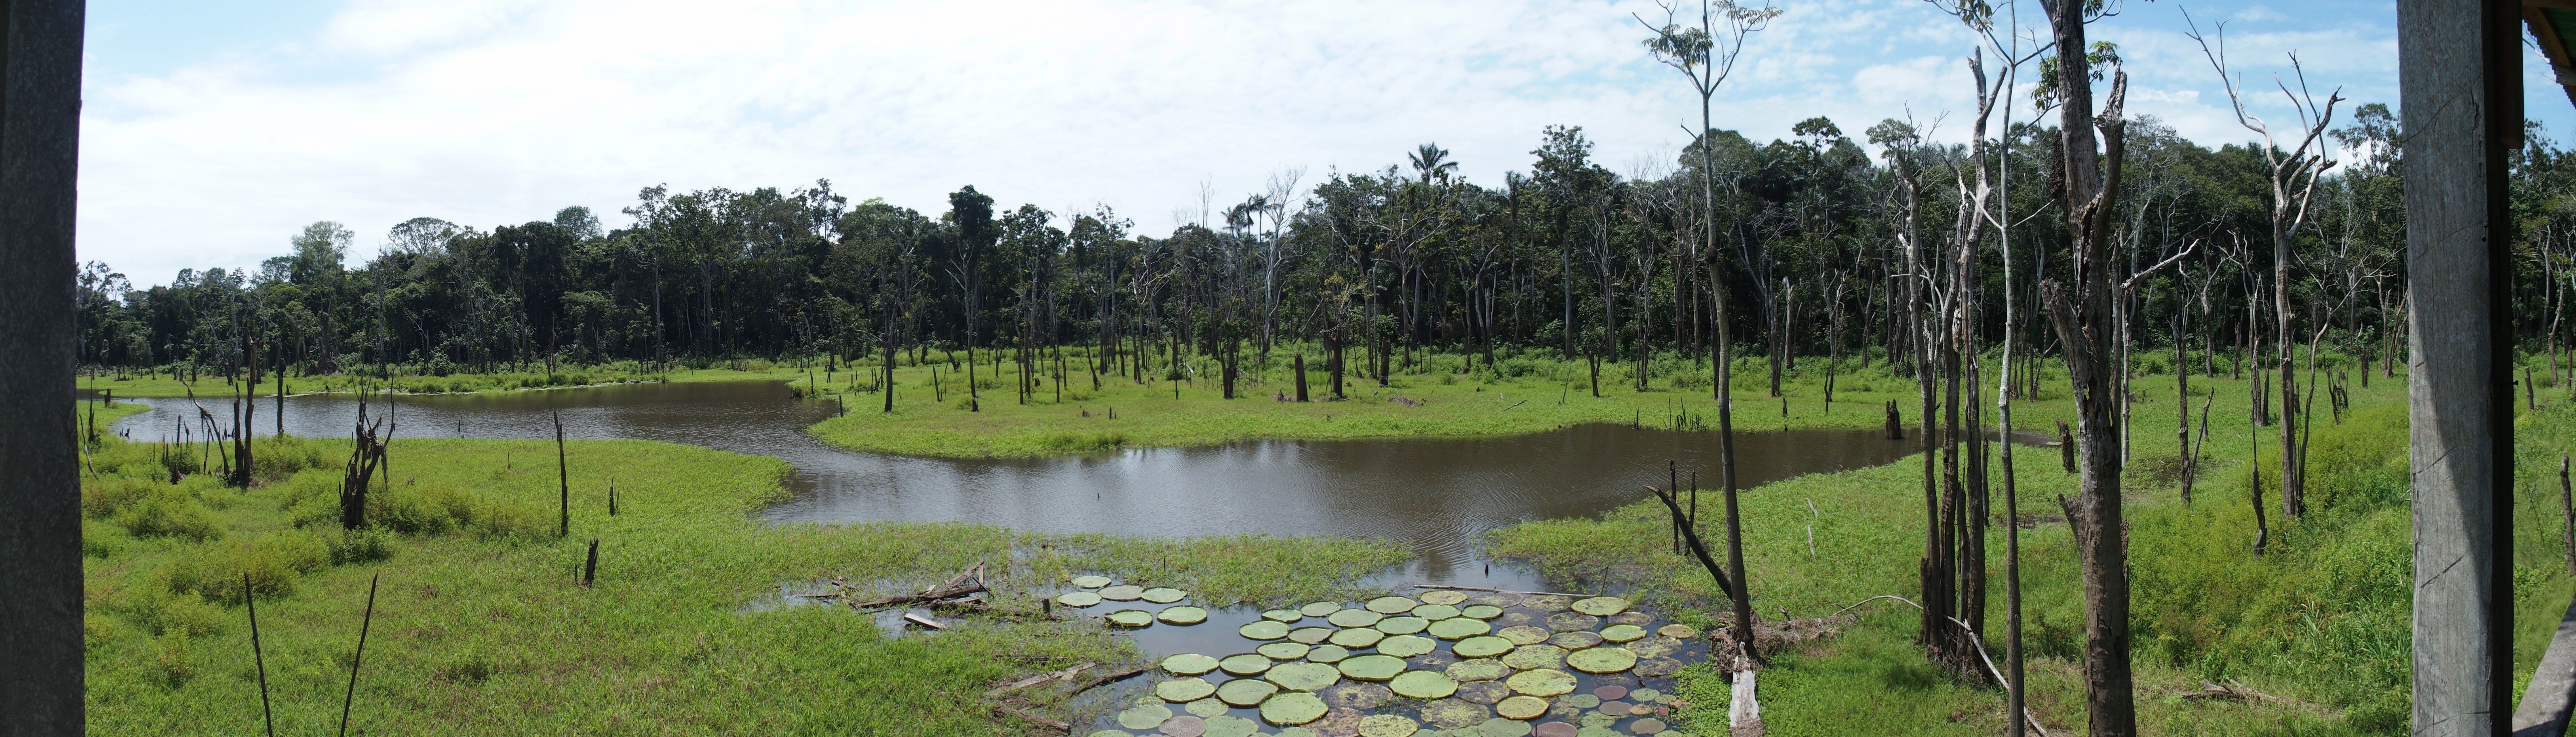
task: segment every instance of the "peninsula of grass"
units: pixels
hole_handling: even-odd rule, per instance
[[[262,714],[242,581],[258,599],[260,643],[281,734],[334,732],[371,584],[378,590],[350,722],[355,734],[749,734],[1013,735],[1033,727],[994,712],[982,692],[1005,680],[1093,661],[1104,671],[1138,663],[1135,649],[1088,619],[1047,618],[1038,599],[1081,572],[1187,589],[1200,601],[1275,604],[1370,595],[1355,582],[1406,558],[1393,542],[1250,535],[1176,540],[1036,535],[956,523],[762,524],[749,513],[783,496],[781,460],[647,441],[571,441],[572,531],[558,536],[555,446],[550,441],[397,439],[391,451],[391,487],[371,497],[371,529],[340,531],[336,501],[347,441],[262,438],[255,443],[257,482],[247,491],[218,484],[204,448],[162,448],[108,439],[95,449],[97,473],[84,476],[88,727],[100,734],[234,735],[259,732]],[[982,561],[991,573],[996,614],[955,617],[952,632],[891,636],[847,607],[793,604],[783,590],[819,590],[832,578],[869,592],[914,592]],[[619,475],[617,516],[607,515],[606,473],[640,466],[655,473]],[[1080,716],[1054,699],[1057,689],[1032,691],[1038,711]],[[578,583],[590,541],[600,550],[596,584]],[[191,467],[181,484],[168,483],[169,462]]]

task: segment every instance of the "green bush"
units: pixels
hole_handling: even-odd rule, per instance
[[[347,564],[379,561],[390,557],[392,553],[390,540],[382,531],[372,528],[344,530],[340,535],[329,540],[330,558],[333,564]]]
[[[86,515],[93,518],[104,518],[154,493],[157,489],[167,487],[147,477],[111,476],[106,478],[86,477],[81,481],[82,507]]]
[[[197,597],[180,595],[163,589],[147,587],[127,594],[116,609],[144,631],[155,636],[178,634],[196,637],[210,636],[222,632],[229,618],[222,609]]]
[[[175,690],[183,686],[197,674],[191,655],[190,638],[183,634],[174,634],[157,639],[155,643],[153,668],[158,681],[164,686]]]
[[[215,513],[179,487],[152,486],[150,492],[115,513],[115,522],[138,537],[171,536],[200,542],[223,538],[221,523]]]
[[[426,484],[406,484],[368,494],[368,519],[373,523],[407,535],[435,535],[470,526],[475,518],[475,504],[464,492],[444,483],[433,482]]]
[[[287,529],[266,534],[253,541],[211,545],[194,555],[180,557],[165,572],[168,588],[175,593],[194,593],[212,602],[227,603],[240,601],[246,584],[254,596],[269,598],[292,592],[299,575],[327,566],[334,559],[331,545],[320,535],[306,529]]]

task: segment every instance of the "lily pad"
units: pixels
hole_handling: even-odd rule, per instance
[[[1632,704],[1618,701],[1609,701],[1601,704],[1600,709],[1602,713],[1614,716],[1628,716],[1631,712]]]
[[[1115,601],[1133,601],[1142,598],[1144,588],[1134,585],[1120,585],[1104,588],[1099,593],[1103,599]]]
[[[1461,661],[1450,665],[1444,670],[1452,679],[1463,682],[1486,681],[1496,681],[1511,675],[1511,668],[1491,658]]]
[[[1390,615],[1408,612],[1416,606],[1418,602],[1410,598],[1399,596],[1385,596],[1370,600],[1364,607],[1369,611]]]
[[[1651,702],[1658,701],[1663,695],[1659,690],[1650,688],[1638,688],[1632,690],[1630,695],[1632,700],[1639,702]]]
[[[1275,621],[1265,620],[1259,620],[1238,627],[1238,633],[1245,638],[1256,640],[1276,640],[1286,637],[1290,629],[1287,625]]]
[[[1295,610],[1283,609],[1275,609],[1262,612],[1261,617],[1268,620],[1286,623],[1294,623],[1304,616]]]
[[[1223,715],[1207,717],[1207,733],[1202,737],[1250,737],[1258,732],[1259,724],[1249,719]]]
[[[1206,698],[1214,693],[1216,686],[1199,677],[1186,677],[1161,682],[1156,685],[1156,695],[1170,702],[1190,702]]]
[[[1453,652],[1458,656],[1464,658],[1488,658],[1501,655],[1513,649],[1515,645],[1506,638],[1489,635],[1464,638],[1457,641],[1453,647]]]
[[[1457,698],[1480,704],[1493,705],[1511,695],[1508,686],[1498,681],[1477,681],[1461,683],[1456,694]]]
[[[1331,628],[1323,627],[1305,627],[1294,629],[1287,635],[1287,639],[1297,642],[1311,645],[1323,642],[1335,631]]]
[[[1492,628],[1486,621],[1465,617],[1458,617],[1438,621],[1431,624],[1428,631],[1434,636],[1448,640],[1456,640],[1461,638],[1487,634]]]
[[[1602,596],[1582,599],[1571,603],[1569,608],[1581,613],[1596,616],[1610,616],[1626,610],[1630,603],[1625,600],[1617,597]]]
[[[1080,608],[1092,606],[1101,602],[1102,598],[1096,593],[1085,591],[1074,591],[1061,594],[1055,598],[1055,602],[1061,605]]]
[[[1602,692],[1601,688],[1596,688],[1594,693],[1587,694],[1581,693],[1573,694],[1557,697],[1557,701],[1576,710],[1597,708],[1605,701],[1598,694]],[[1604,688],[1617,688],[1621,694],[1625,693],[1624,687],[1606,686]]]
[[[1329,639],[1329,643],[1347,648],[1366,648],[1374,646],[1385,637],[1384,633],[1374,629],[1362,628],[1337,630]]]
[[[1180,601],[1187,597],[1187,592],[1177,589],[1165,587],[1158,587],[1144,590],[1140,594],[1140,598],[1148,602],[1168,604]]]
[[[1627,670],[1636,664],[1638,659],[1633,652],[1621,647],[1597,647],[1575,651],[1566,659],[1569,666],[1585,672],[1598,674],[1615,673]]]
[[[1326,689],[1319,694],[1331,705],[1338,709],[1344,708],[1358,710],[1373,709],[1391,702],[1395,697],[1390,689],[1379,683],[1349,682]]]
[[[1681,669],[1683,665],[1680,661],[1667,657],[1658,657],[1641,660],[1633,667],[1633,671],[1640,676],[1656,677],[1669,676]]]
[[[1520,595],[1497,592],[1492,592],[1472,596],[1468,602],[1501,607],[1511,607],[1524,601]]]
[[[1549,707],[1548,701],[1537,697],[1525,695],[1507,697],[1495,705],[1495,712],[1502,717],[1518,720],[1530,720],[1546,714]]]
[[[1162,724],[1158,731],[1167,737],[1202,737],[1206,731],[1206,721],[1198,716],[1183,715],[1174,717]]]
[[[1501,628],[1495,634],[1517,646],[1538,644],[1548,641],[1550,634],[1548,630],[1540,627],[1525,625],[1520,625]]]
[[[1548,643],[1552,645],[1570,650],[1577,650],[1596,646],[1602,644],[1604,638],[1599,634],[1586,631],[1561,632],[1549,638]]]
[[[1139,730],[1154,729],[1174,715],[1169,708],[1160,704],[1146,704],[1136,706],[1119,713],[1117,720],[1122,727]]]
[[[1235,679],[1222,684],[1218,687],[1217,697],[1224,702],[1235,707],[1252,707],[1260,704],[1279,690],[1275,684],[1260,679]]]
[[[1528,723],[1498,716],[1479,725],[1477,737],[1526,737],[1531,734],[1532,728]]]
[[[1686,640],[1696,637],[1698,633],[1696,629],[1686,625],[1678,624],[1667,624],[1658,629],[1657,633],[1663,636]]]
[[[1424,720],[1434,725],[1448,729],[1460,729],[1476,725],[1490,718],[1492,713],[1486,706],[1453,698],[1434,700],[1422,706],[1421,713]]]
[[[1460,610],[1453,606],[1437,604],[1422,604],[1407,613],[1411,616],[1433,621],[1460,616]]]
[[[1309,662],[1329,664],[1336,663],[1349,657],[1349,651],[1341,646],[1330,644],[1312,646],[1305,657]]]
[[[1331,613],[1327,618],[1328,622],[1338,627],[1351,628],[1373,626],[1384,618],[1383,614],[1363,609],[1343,609]]]
[[[1109,577],[1095,575],[1086,575],[1073,578],[1070,583],[1078,588],[1095,589],[1107,586],[1113,582]]]
[[[1522,671],[1505,680],[1506,684],[1519,693],[1532,696],[1546,697],[1564,694],[1572,691],[1577,683],[1573,674],[1549,668]]]
[[[1572,598],[1564,596],[1550,595],[1534,595],[1523,599],[1520,603],[1522,607],[1541,612],[1556,612],[1564,610],[1570,605]]]
[[[1220,660],[1209,656],[1191,653],[1184,653],[1166,657],[1161,662],[1161,668],[1176,675],[1194,676],[1205,674],[1218,668]]]
[[[1603,639],[1615,643],[1623,643],[1635,641],[1647,637],[1647,631],[1643,628],[1634,625],[1622,624],[1614,624],[1602,630],[1600,634]]]
[[[1651,735],[1661,733],[1667,729],[1667,725],[1659,719],[1651,718],[1638,719],[1629,725],[1630,732],[1640,735]]]
[[[1156,619],[1165,623],[1179,625],[1190,625],[1204,622],[1208,615],[1204,608],[1193,606],[1174,606],[1163,609],[1156,615]]]
[[[1653,624],[1654,618],[1646,613],[1635,611],[1627,611],[1607,617],[1608,621],[1614,624],[1631,624],[1643,627],[1648,627]]]
[[[1311,692],[1332,686],[1340,681],[1341,675],[1337,668],[1328,665],[1306,662],[1293,662],[1276,665],[1263,677],[1286,690]]]
[[[1482,620],[1491,620],[1503,615],[1504,611],[1501,607],[1481,604],[1474,604],[1461,609],[1461,615]]]
[[[1184,709],[1194,715],[1204,718],[1212,718],[1224,715],[1232,708],[1221,700],[1210,696],[1210,697],[1192,701],[1184,705]]]
[[[1504,664],[1519,670],[1545,669],[1559,667],[1563,663],[1567,651],[1562,648],[1543,644],[1519,647],[1501,657]]]
[[[1112,612],[1104,616],[1105,620],[1114,625],[1133,628],[1150,626],[1154,619],[1153,613],[1137,609],[1128,609]]]
[[[1426,604],[1445,605],[1455,605],[1465,602],[1468,598],[1467,594],[1461,592],[1448,590],[1431,590],[1423,593],[1418,597],[1420,601]]]
[[[1538,737],[1581,737],[1577,728],[1572,724],[1560,721],[1552,721],[1535,724],[1533,728],[1533,736]]]
[[[1402,658],[1410,658],[1435,651],[1439,645],[1436,640],[1415,635],[1400,635],[1385,638],[1376,644],[1376,648],[1380,654]]]
[[[1307,617],[1320,617],[1329,615],[1342,608],[1340,604],[1333,602],[1312,602],[1297,608],[1301,615]]]
[[[1421,618],[1408,616],[1385,617],[1372,628],[1391,635],[1407,635],[1421,632],[1430,625],[1430,621]]]
[[[1264,644],[1256,648],[1256,652],[1265,657],[1275,660],[1293,660],[1304,657],[1310,649],[1308,645],[1291,641],[1278,641]]]
[[[1338,663],[1338,668],[1345,677],[1362,681],[1387,681],[1404,672],[1406,665],[1401,658],[1380,654],[1372,654],[1352,657]]]
[[[1220,661],[1220,668],[1230,674],[1241,676],[1258,675],[1268,670],[1273,664],[1270,659],[1258,654],[1247,653],[1230,656]]]
[[[1299,726],[1283,728],[1280,732],[1276,733],[1279,737],[1324,737],[1319,733],[1306,727]]]
[[[1361,737],[1409,737],[1419,731],[1419,724],[1410,718],[1399,715],[1387,714],[1364,716],[1359,724],[1357,734]]]
[[[1262,719],[1275,725],[1294,725],[1312,722],[1324,716],[1328,709],[1322,700],[1311,693],[1299,692],[1288,692],[1274,695],[1259,706]]]
[[[1593,629],[1601,624],[1600,618],[1593,616],[1570,612],[1560,612],[1547,617],[1548,626],[1555,631],[1584,631]]]
[[[1614,700],[1624,698],[1629,691],[1628,687],[1616,685],[1604,685],[1593,689],[1592,693],[1598,700]],[[1588,706],[1584,708],[1592,708]]]
[[[1400,674],[1389,683],[1390,688],[1398,694],[1409,698],[1432,699],[1449,697],[1457,691],[1458,684],[1440,672],[1423,670],[1412,670]]]
[[[1683,644],[1680,640],[1664,636],[1655,636],[1631,643],[1625,646],[1642,658],[1665,657],[1682,650]]]
[[[1507,610],[1496,617],[1476,617],[1480,619],[1486,619],[1496,627],[1525,626],[1539,626],[1544,624],[1544,617],[1537,613],[1524,610],[1518,611]]]
[[[1327,711],[1324,717],[1305,726],[1322,737],[1356,737],[1359,723],[1365,716],[1359,709],[1336,707]]]

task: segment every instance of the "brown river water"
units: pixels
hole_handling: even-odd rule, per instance
[[[1479,534],[1529,520],[1590,516],[1646,497],[1643,485],[1666,483],[1669,461],[1685,476],[1697,468],[1703,490],[1716,487],[1717,434],[1589,425],[1519,436],[1468,439],[1422,438],[1356,441],[1248,441],[1210,447],[1133,449],[1100,456],[1032,459],[944,459],[860,452],[831,447],[802,430],[838,411],[828,403],[799,400],[782,382],[725,382],[633,385],[523,392],[393,397],[398,440],[408,437],[551,438],[551,416],[560,412],[568,437],[660,440],[777,457],[792,463],[794,497],[758,513],[774,523],[886,520],[975,522],[1049,533],[1093,532],[1146,536],[1191,536],[1256,532],[1283,535],[1339,535],[1403,541],[1417,557],[1393,579],[1527,589],[1539,586],[1524,571],[1486,565],[1477,552]],[[1739,483],[1748,487],[1797,475],[1887,464],[1920,447],[1917,440],[1888,441],[1873,429],[1745,432],[1737,436]],[[287,397],[286,431],[303,436],[348,437],[357,405],[349,394]],[[111,427],[135,440],[161,440],[196,409],[185,399],[143,398],[154,410],[123,419]],[[262,435],[276,428],[274,400],[262,400],[255,422]],[[230,404],[207,403],[222,418]]]

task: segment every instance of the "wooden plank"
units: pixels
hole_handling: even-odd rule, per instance
[[[922,615],[911,613],[906,613],[901,617],[906,621],[922,625],[937,630],[944,630],[949,629],[949,627]]]

